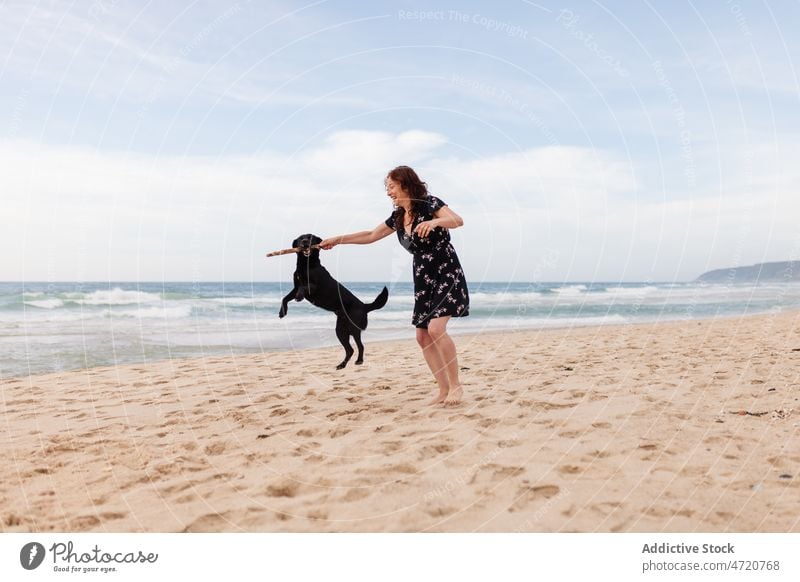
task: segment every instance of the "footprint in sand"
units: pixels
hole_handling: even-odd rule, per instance
[[[616,502],[601,502],[590,506],[590,509],[604,516],[608,516],[621,508],[622,508],[622,503]]]
[[[367,488],[351,488],[346,494],[342,496],[340,500],[345,502],[349,502],[358,501],[370,496],[374,492]]]
[[[196,519],[189,524],[182,532],[186,533],[219,532],[229,530],[235,526],[227,516],[229,512],[221,514],[216,513],[212,514],[207,514]]]
[[[346,435],[351,432],[351,429],[343,427],[337,427],[333,429],[328,433],[331,438],[337,438]]]
[[[338,411],[332,412],[326,415],[329,420],[334,421],[340,417],[358,413],[362,411],[359,409],[354,409],[352,410]]]
[[[204,450],[207,455],[214,456],[222,454],[225,451],[226,447],[225,443],[221,442],[217,442],[206,446]]]
[[[283,497],[292,498],[296,496],[300,490],[300,485],[296,481],[284,480],[267,486],[265,493],[271,497]]]
[[[705,477],[709,472],[709,467],[701,466],[688,466],[681,469],[680,474],[681,475],[689,477]]]
[[[438,518],[445,517],[455,512],[456,510],[455,508],[447,506],[439,506],[423,510],[431,517]]]
[[[497,443],[498,448],[511,448],[519,446],[523,443],[519,440],[515,439],[509,440],[502,440]]]
[[[407,463],[400,463],[402,464],[389,465],[372,469],[360,469],[355,472],[364,473],[375,474],[383,476],[389,473],[418,474],[419,472],[415,466]]]
[[[404,448],[405,444],[403,441],[398,441],[394,440],[392,441],[385,441],[380,444],[381,452],[386,453],[393,453],[398,451]]]
[[[324,521],[328,519],[328,514],[326,511],[315,509],[308,512],[306,516],[308,519],[316,521]]]
[[[492,469],[494,477],[499,477],[503,479],[520,475],[524,472],[524,468],[517,466],[505,466],[492,464],[487,466],[487,468]]]
[[[185,491],[185,490],[193,487],[193,484],[182,480],[173,484],[165,486],[159,489],[159,492],[165,495],[171,495]]]
[[[524,485],[518,489],[514,501],[508,510],[509,512],[523,511],[530,503],[556,497],[560,492],[560,487],[553,485],[538,485],[536,486]]]
[[[78,517],[70,521],[70,530],[85,530],[96,527],[104,522],[123,518],[128,514],[120,512],[105,512],[98,515],[87,515]]]
[[[423,447],[418,453],[417,457],[419,461],[426,461],[438,455],[452,452],[454,448],[450,445],[442,442],[441,444],[429,445]]]
[[[16,527],[21,525],[26,520],[14,514],[9,514],[3,517],[2,523],[7,527]]]

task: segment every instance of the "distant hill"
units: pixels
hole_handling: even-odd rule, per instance
[[[800,261],[786,261],[782,262],[763,263],[744,267],[734,267],[714,270],[704,273],[696,279],[697,282],[724,283],[769,282],[800,282]]]

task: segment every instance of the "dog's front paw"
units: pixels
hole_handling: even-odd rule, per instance
[[[279,318],[281,318],[285,317],[287,313],[287,309],[285,308],[281,308],[279,311]]]

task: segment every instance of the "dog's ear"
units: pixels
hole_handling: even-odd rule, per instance
[[[323,239],[315,235],[311,235],[312,239],[311,237],[312,244],[317,244],[321,243]]]
[[[297,248],[299,244],[299,238],[295,238],[297,239],[294,239],[291,246],[293,247],[291,248]]]

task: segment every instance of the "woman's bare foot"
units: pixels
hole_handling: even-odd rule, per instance
[[[456,405],[461,403],[463,395],[463,390],[460,384],[450,388],[448,393],[443,401],[446,406]]]
[[[434,399],[429,402],[429,405],[433,405],[443,403],[447,397],[449,392],[447,388],[443,390],[440,388],[439,394]]]

